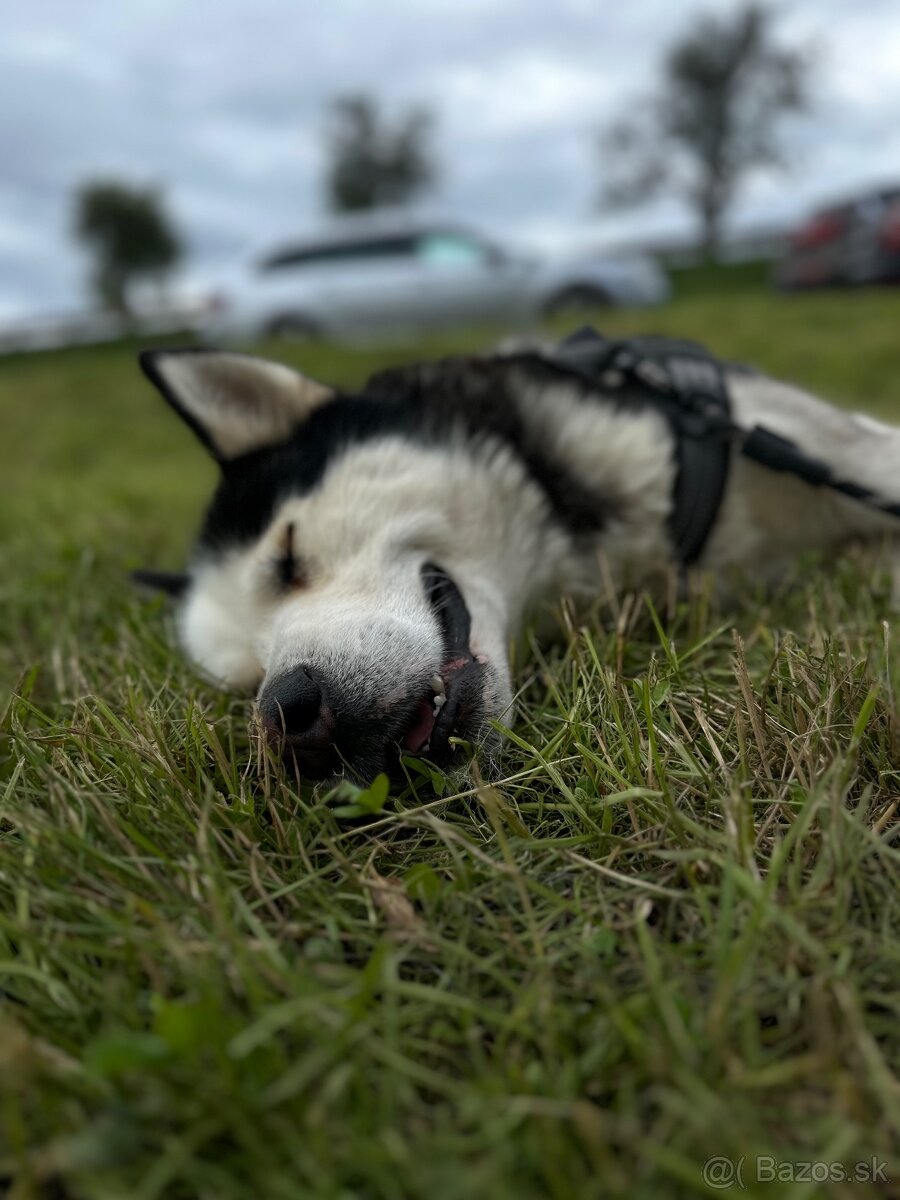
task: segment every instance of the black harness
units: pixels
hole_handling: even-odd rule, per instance
[[[768,469],[793,474],[812,486],[829,488],[900,519],[900,505],[886,502],[859,484],[835,478],[828,464],[805,454],[796,444],[759,425],[748,431],[735,424],[723,366],[701,344],[651,335],[620,340],[608,339],[587,327],[560,343],[549,357],[554,364],[576,374],[625,403],[636,402],[649,405],[664,415],[672,431],[676,449],[677,470],[669,528],[679,564],[689,566],[699,559],[717,517],[727,480],[732,456],[736,452]],[[729,366],[729,371],[754,374],[748,367]]]

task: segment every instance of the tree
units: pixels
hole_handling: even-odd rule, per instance
[[[807,53],[780,46],[775,38],[773,11],[752,3],[727,17],[701,16],[691,30],[671,47],[665,58],[659,90],[632,115],[616,121],[602,135],[601,148],[606,176],[603,198],[608,205],[621,206],[644,202],[668,186],[684,194],[699,218],[703,250],[713,258],[719,249],[723,218],[749,174],[757,168],[788,166],[776,133],[781,117],[807,108],[810,61]]]
[[[406,202],[427,188],[434,181],[435,169],[430,144],[433,126],[430,114],[422,108],[413,108],[391,125],[384,120],[372,98],[361,95],[339,97],[333,104],[327,136],[328,164],[326,178],[327,205],[334,211],[355,211]]]
[[[93,286],[102,304],[124,314],[129,312],[129,288],[134,281],[142,277],[163,277],[175,267],[182,255],[182,244],[157,191],[132,187],[112,181],[94,181],[83,185],[76,194],[74,227],[76,235],[94,257]]]

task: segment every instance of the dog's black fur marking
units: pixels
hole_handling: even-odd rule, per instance
[[[517,369],[535,370],[532,357],[454,358],[386,371],[369,380],[364,395],[404,394],[424,417],[423,433],[446,445],[448,430],[461,427],[470,439],[497,441],[513,452],[544,493],[557,520],[573,535],[592,534],[603,529],[611,513],[612,501],[583,486],[560,462],[549,458],[517,408],[513,375]],[[560,379],[559,373],[534,373],[535,383]]]
[[[191,579],[187,573],[141,568],[131,571],[132,582],[141,587],[160,592],[175,598],[182,596],[187,590]]]
[[[546,496],[553,517],[574,536],[602,531],[614,507],[611,499],[585,487],[559,462],[548,457],[518,411],[510,374],[517,365],[531,367],[531,360],[459,358],[391,370],[373,377],[359,395],[340,394],[311,413],[291,438],[222,463],[222,477],[205,518],[199,540],[200,551],[245,543],[262,533],[278,505],[289,496],[305,494],[316,486],[332,459],[345,448],[395,433],[414,443],[445,448],[459,434],[472,443],[499,444],[514,454]]]

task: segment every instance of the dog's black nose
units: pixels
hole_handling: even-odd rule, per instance
[[[328,720],[320,687],[304,667],[300,666],[267,682],[259,698],[260,715],[267,732],[273,739],[286,739],[299,748],[305,746],[319,751],[331,744],[333,729]]]

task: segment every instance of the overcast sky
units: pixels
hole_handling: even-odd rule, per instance
[[[321,211],[321,133],[329,97],[348,91],[372,91],[392,111],[422,101],[436,111],[441,179],[433,204],[519,242],[588,237],[608,241],[688,229],[688,215],[675,197],[617,217],[598,216],[591,203],[598,186],[591,131],[651,86],[664,48],[698,10],[733,10],[736,0],[442,0],[46,0],[0,0],[3,33],[0,42],[0,318],[73,306],[83,297],[86,269],[69,236],[72,189],[85,177],[108,176],[161,185],[191,250],[183,278],[205,284],[249,252],[313,226]],[[817,105],[813,117],[785,131],[801,162],[788,178],[758,176],[747,189],[734,215],[740,223],[797,218],[812,204],[858,186],[900,177],[900,3],[896,0],[784,0],[778,7],[784,40],[818,45]]]

